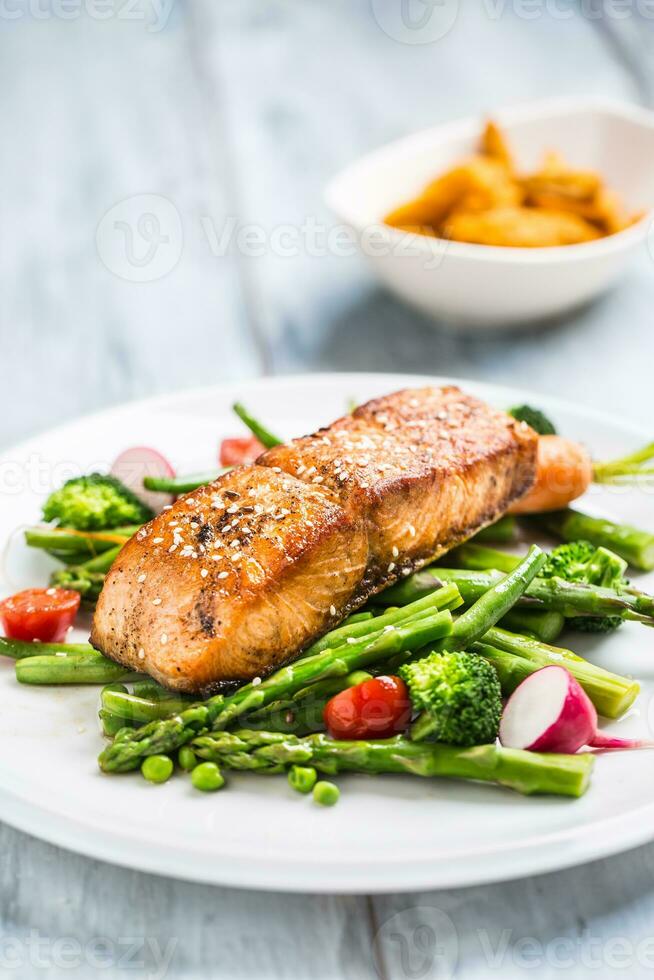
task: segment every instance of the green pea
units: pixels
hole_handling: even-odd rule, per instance
[[[214,762],[205,762],[196,766],[191,773],[191,782],[195,788],[204,792],[212,792],[218,790],[223,786],[225,781],[219,768]]]
[[[334,806],[338,801],[340,797],[340,791],[336,785],[328,781],[318,781],[313,788],[313,798],[315,802],[322,806]]]
[[[113,738],[123,727],[131,727],[125,719],[105,709],[100,709],[99,713],[99,717],[101,721],[103,734],[108,737]]]
[[[317,771],[312,767],[305,767],[293,765],[288,774],[288,781],[290,786],[299,793],[307,794],[311,792],[315,785],[317,780]]]
[[[163,755],[153,755],[145,758],[141,766],[141,772],[145,779],[154,783],[164,783],[169,779],[173,771],[173,761],[169,756]]]
[[[353,687],[371,679],[372,679],[372,675],[366,671],[361,670],[355,671],[349,674],[346,679],[348,687]]]
[[[192,749],[186,745],[180,748],[178,752],[178,763],[183,770],[190,772],[199,764],[196,756]]]

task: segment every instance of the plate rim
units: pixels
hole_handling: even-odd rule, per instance
[[[148,842],[115,826],[103,827],[99,820],[66,815],[52,805],[26,797],[17,786],[0,785],[0,819],[38,838],[84,856],[144,872],[196,882],[268,891],[325,894],[382,894],[395,891],[474,886],[552,872],[627,851],[654,839],[654,802],[592,824],[595,832],[584,837],[577,826],[527,840],[519,845],[509,843],[478,850],[462,861],[460,854],[436,861],[413,861],[385,856],[384,860],[334,861],[308,867],[275,857],[262,865],[260,856],[248,863],[241,855],[217,855],[215,861],[203,861],[201,853],[152,840]],[[262,377],[184,389],[133,400],[88,413],[46,429],[0,452],[0,462],[12,453],[25,453],[33,444],[49,437],[64,438],[67,432],[101,419],[164,406],[171,408],[189,398],[224,398],[232,392],[242,394],[243,387],[270,389],[317,384],[327,386],[357,383],[374,384],[384,387],[446,383],[472,386],[488,392],[488,397],[542,399],[552,411],[567,412],[647,438],[646,429],[605,412],[552,396],[483,380],[450,376],[378,372],[323,372]]]

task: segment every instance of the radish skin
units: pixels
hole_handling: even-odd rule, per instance
[[[527,677],[516,689],[507,702],[500,723],[499,738],[503,746],[539,752],[573,754],[585,746],[598,749],[626,749],[654,747],[653,742],[607,736],[597,730],[597,714],[594,706],[576,679],[563,666],[549,665]]]
[[[175,476],[175,471],[170,463],[163,455],[153,448],[145,446],[138,446],[126,449],[115,459],[110,470],[111,475],[119,479],[140,499],[156,513],[160,512],[164,506],[174,503],[174,497],[170,494],[147,490],[143,485],[143,481],[146,476],[171,478]]]

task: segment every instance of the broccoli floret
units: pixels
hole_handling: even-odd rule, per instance
[[[550,553],[540,575],[545,578],[558,577],[573,582],[577,582],[609,588],[618,589],[629,584],[624,575],[628,563],[611,551],[603,547],[596,548],[591,542],[579,540],[560,545]],[[572,617],[567,620],[567,626],[572,629],[588,633],[609,633],[620,627],[624,621],[622,616],[606,616],[602,617]]]
[[[123,525],[142,524],[153,517],[153,512],[115,477],[95,473],[85,476],[69,479],[62,487],[51,494],[43,507],[43,518],[47,521],[57,521],[60,525],[78,530],[91,531],[107,530]]]
[[[547,416],[541,411],[528,405],[522,405],[511,408],[507,413],[517,420],[526,423],[539,435],[553,435],[557,434],[556,428]]]
[[[434,653],[425,658],[402,666],[398,671],[407,684],[413,706],[420,714],[412,728],[412,739],[421,740],[429,735],[437,741],[460,746],[469,746],[493,742],[497,736],[502,708],[500,684],[495,670],[490,663],[478,656],[463,652]]]
[[[92,572],[81,569],[72,568],[59,570],[53,573],[50,578],[50,585],[56,587],[79,592],[84,602],[94,604],[97,600],[104,584],[105,577],[104,573]]]

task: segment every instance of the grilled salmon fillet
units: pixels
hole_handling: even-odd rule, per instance
[[[125,545],[109,572],[96,609],[90,642],[112,659],[148,673],[171,689],[207,693],[224,682],[261,677],[299,652],[377,592],[440,555],[496,519],[531,488],[535,479],[537,437],[530,428],[453,387],[407,390],[372,401],[319,432],[267,451],[252,465],[236,468],[205,487],[186,495],[146,525]]]

